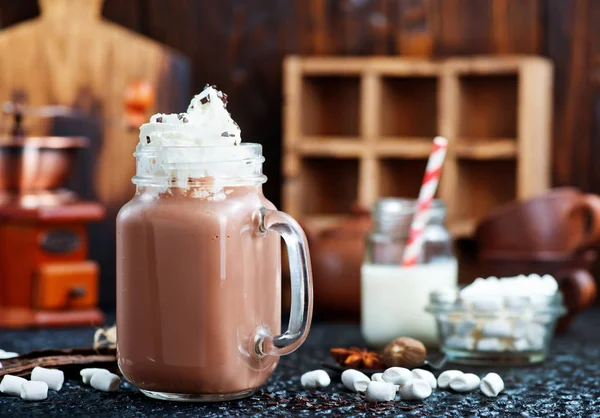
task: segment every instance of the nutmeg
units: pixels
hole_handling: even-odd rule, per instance
[[[402,367],[415,367],[423,364],[426,358],[427,351],[425,346],[421,341],[407,337],[401,337],[396,339],[386,346],[383,351],[383,361],[387,367],[391,367],[395,366]]]

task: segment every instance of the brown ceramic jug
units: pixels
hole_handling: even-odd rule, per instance
[[[503,259],[515,256],[522,257],[526,254],[531,258],[540,259],[564,256],[564,254],[571,254],[580,249],[587,248],[600,241],[600,196],[582,193],[575,188],[558,188],[526,201],[517,201],[504,205],[493,211],[480,222],[475,234],[480,254],[486,258]]]

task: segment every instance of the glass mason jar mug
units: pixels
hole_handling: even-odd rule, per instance
[[[378,200],[373,208],[373,229],[367,238],[365,259],[361,269],[361,323],[362,333],[367,342],[373,346],[383,346],[400,336],[409,336],[420,340],[429,346],[437,346],[438,342],[435,318],[424,310],[428,304],[430,292],[444,288],[455,288],[457,284],[457,261],[453,253],[452,239],[444,225],[446,210],[442,201],[434,200],[424,232],[424,242],[417,266],[402,267],[404,251],[409,237],[410,229],[416,206],[416,200],[391,198]]]
[[[278,357],[292,352],[301,345],[308,333],[312,312],[312,281],[309,256],[305,235],[297,223],[288,215],[278,211],[262,194],[262,185],[267,179],[262,173],[262,148],[257,143],[225,147],[165,147],[136,150],[136,195],[121,210],[117,219],[117,342],[119,367],[125,377],[150,397],[172,400],[208,401],[235,399],[249,395],[271,375],[278,362]],[[285,239],[290,263],[292,300],[290,321],[286,333],[280,334],[281,296],[280,235]]]

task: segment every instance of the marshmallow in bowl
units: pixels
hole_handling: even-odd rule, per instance
[[[554,295],[558,290],[558,285],[555,279],[550,275],[540,276],[536,274],[532,274],[528,276],[522,275],[511,277],[507,277],[499,279],[496,277],[478,278],[471,284],[462,289],[459,294],[459,298],[466,302],[474,303],[477,305],[483,305],[482,301],[489,302],[497,301],[503,299],[518,302],[523,301],[524,297],[534,300],[538,297],[545,297]]]
[[[477,341],[477,351],[490,351],[494,352],[503,351],[507,349],[507,345],[504,341],[499,338],[482,338]]]
[[[475,346],[475,339],[471,336],[465,336],[451,335],[447,337],[445,344],[449,347],[460,350],[473,350]]]
[[[456,324],[455,329],[455,334],[462,337],[469,336],[476,330],[478,323],[474,319],[470,318],[465,318]]]
[[[531,274],[502,278],[492,277],[476,279],[473,283],[456,292],[456,297],[452,300],[446,292],[441,297],[435,292],[436,302],[447,310],[443,317],[438,318],[439,331],[444,338],[443,345],[450,351],[478,351],[488,356],[492,353],[522,352],[543,350],[549,340],[556,319],[564,309],[556,280],[550,275]]]
[[[505,319],[497,319],[495,320],[489,320],[484,322],[481,328],[480,335],[484,337],[507,338],[512,336],[514,332],[512,323]]]

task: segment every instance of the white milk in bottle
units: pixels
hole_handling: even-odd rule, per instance
[[[383,346],[400,336],[409,336],[420,340],[430,347],[438,345],[437,328],[434,316],[425,311],[431,291],[447,288],[456,289],[458,265],[452,249],[452,239],[444,226],[445,208],[441,201],[435,200],[430,210],[430,217],[425,229],[423,249],[417,265],[409,267],[402,267],[402,258],[415,208],[415,201],[406,199],[382,199],[376,203],[373,213],[374,227],[367,241],[367,251],[365,261],[361,270],[361,325],[362,333],[368,344],[375,347]]]

